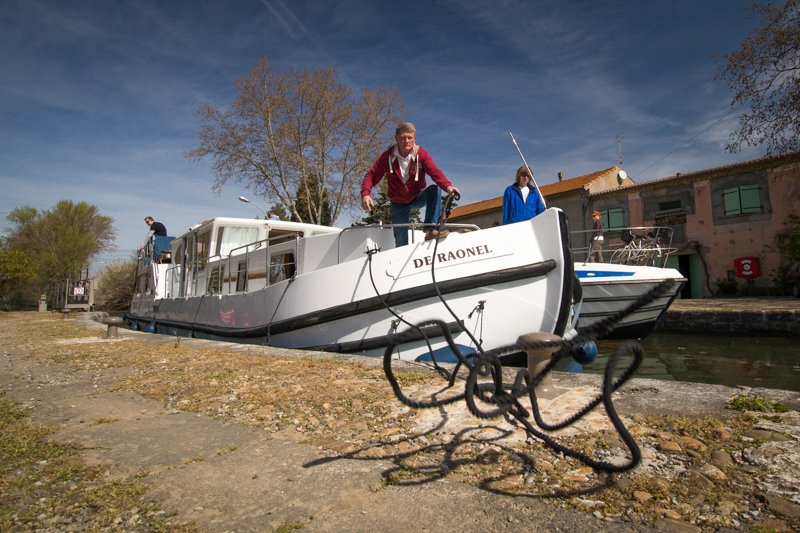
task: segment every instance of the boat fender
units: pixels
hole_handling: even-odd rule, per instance
[[[155,333],[156,329],[155,322],[151,322],[144,326],[145,327],[141,330],[148,333]]]
[[[133,331],[137,331],[139,330],[138,323],[136,320],[131,320],[130,323],[130,329]]]
[[[580,364],[583,365],[589,364],[595,360],[598,354],[598,349],[597,344],[593,341],[587,341],[582,344],[573,350],[571,354],[573,359]]]

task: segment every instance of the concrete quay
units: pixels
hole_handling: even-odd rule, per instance
[[[663,315],[655,327],[656,331],[683,333],[703,333],[763,336],[784,336],[791,337],[800,336],[800,298],[786,297],[743,297],[739,298],[676,299]]]

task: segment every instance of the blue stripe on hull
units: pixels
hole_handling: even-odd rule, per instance
[[[636,272],[628,271],[607,271],[585,270],[576,270],[575,272],[579,279],[588,278],[596,278],[619,277],[626,277],[633,276]]]

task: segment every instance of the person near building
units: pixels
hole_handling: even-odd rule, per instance
[[[602,250],[604,241],[603,230],[603,225],[600,212],[596,210],[592,212],[593,229],[592,240],[590,244],[590,249],[587,261],[590,262],[603,262]]]
[[[503,200],[502,225],[529,220],[541,213],[545,210],[545,205],[539,191],[532,182],[532,177],[531,172],[525,164],[517,169],[515,182],[507,187],[504,193]]]
[[[426,240],[446,237],[448,230],[439,231],[432,226],[438,222],[442,211],[442,201],[439,189],[458,195],[459,191],[435,164],[430,154],[415,143],[416,127],[409,121],[398,125],[395,132],[395,143],[382,153],[366,173],[362,182],[361,192],[362,208],[368,212],[375,206],[370,191],[385,177],[388,181],[388,197],[390,204],[392,224],[408,224],[411,210],[425,207],[424,226]],[[394,227],[395,244],[399,247],[408,244],[408,227]],[[432,177],[434,184],[427,185],[425,175]]]

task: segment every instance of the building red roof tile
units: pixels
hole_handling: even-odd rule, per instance
[[[597,172],[540,186],[541,193],[545,198],[566,192],[588,187],[593,182],[611,172],[615,173],[620,169],[617,167],[612,167]],[[451,212],[450,218],[454,219],[494,209],[502,208],[502,196],[497,197],[453,208]]]

